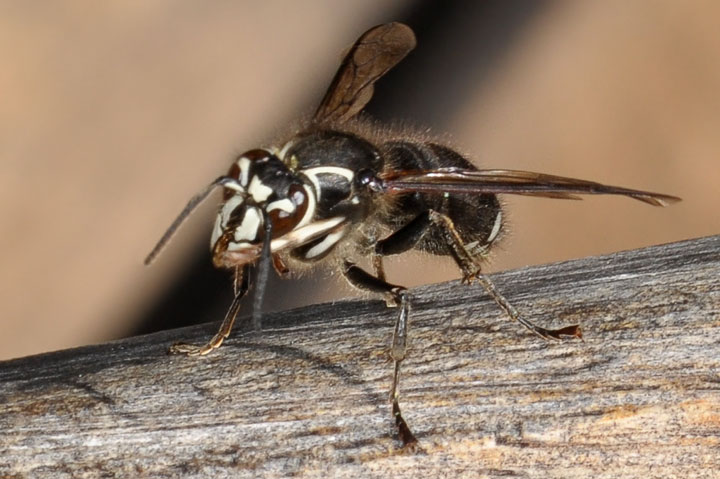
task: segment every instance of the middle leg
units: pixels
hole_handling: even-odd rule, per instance
[[[405,359],[407,351],[408,319],[410,308],[410,300],[408,291],[405,287],[394,285],[368,273],[351,262],[345,261],[343,271],[346,278],[351,284],[359,289],[384,295],[388,301],[393,303],[399,307],[399,313],[395,325],[391,350],[391,355],[394,365],[393,379],[390,394],[390,398],[392,405],[392,412],[398,432],[399,438],[405,447],[418,442],[402,415],[399,404],[399,394],[398,390],[400,369],[401,362]]]

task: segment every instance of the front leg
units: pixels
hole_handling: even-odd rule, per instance
[[[394,363],[394,370],[390,396],[393,417],[398,431],[398,435],[404,446],[409,446],[417,442],[417,441],[402,415],[399,404],[399,394],[398,390],[400,369],[401,362],[405,359],[407,351],[408,319],[410,308],[410,300],[408,291],[405,287],[394,285],[368,273],[359,267],[347,261],[344,264],[343,272],[347,280],[358,289],[381,294],[390,299],[399,307],[399,313],[395,325],[391,350],[391,357]]]
[[[230,333],[239,310],[241,298],[247,293],[249,286],[249,265],[245,265],[242,269],[236,269],[233,283],[235,292],[234,298],[217,333],[204,345],[196,345],[184,343],[176,343],[170,347],[169,353],[174,354],[185,354],[191,356],[198,356],[207,354],[221,346],[222,342],[228,337]]]

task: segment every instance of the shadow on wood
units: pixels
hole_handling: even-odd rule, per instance
[[[236,331],[221,349],[201,359],[166,355],[167,347],[176,340],[205,341],[217,330],[215,323],[0,363],[0,477],[281,477],[294,474],[306,477],[664,477],[718,477],[720,437],[720,235],[599,257],[505,272],[492,276],[498,287],[526,318],[548,327],[580,322],[586,341],[546,342],[507,320],[479,286],[461,286],[456,282],[413,289],[410,357],[404,362],[400,393],[405,415],[421,442],[417,453],[402,451],[393,435],[387,393],[392,375],[388,351],[395,315],[382,301],[341,301],[266,316],[262,334]]]

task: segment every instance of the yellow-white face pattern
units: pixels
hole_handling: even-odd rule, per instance
[[[211,238],[211,247],[215,264],[224,267],[237,266],[253,262],[260,256],[268,219],[272,225],[272,237],[270,241],[270,251],[274,253],[314,243],[302,252],[302,259],[311,260],[323,257],[345,236],[347,219],[344,215],[316,218],[319,202],[327,203],[332,198],[323,198],[323,185],[332,184],[342,191],[350,191],[354,173],[349,169],[337,167],[324,167],[310,168],[297,173],[293,172],[276,156],[266,150],[252,150],[240,156],[233,164],[227,176],[236,181],[223,184],[225,190],[224,201],[217,215]]]

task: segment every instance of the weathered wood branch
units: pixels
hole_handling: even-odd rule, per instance
[[[638,477],[720,477],[720,236],[495,274],[497,288],[529,319],[548,326],[582,323],[586,341],[545,342],[507,320],[479,286],[461,286],[456,282],[414,289],[410,355],[404,364],[401,390],[405,416],[421,442],[417,452],[403,451],[393,437],[387,396],[391,375],[388,348],[396,312],[379,301],[344,301],[265,316],[262,334],[236,331],[222,348],[204,359],[166,355],[168,345],[179,340],[204,341],[216,331],[216,323],[0,363],[0,477],[280,477],[294,474],[306,477],[548,477],[599,478]]]

